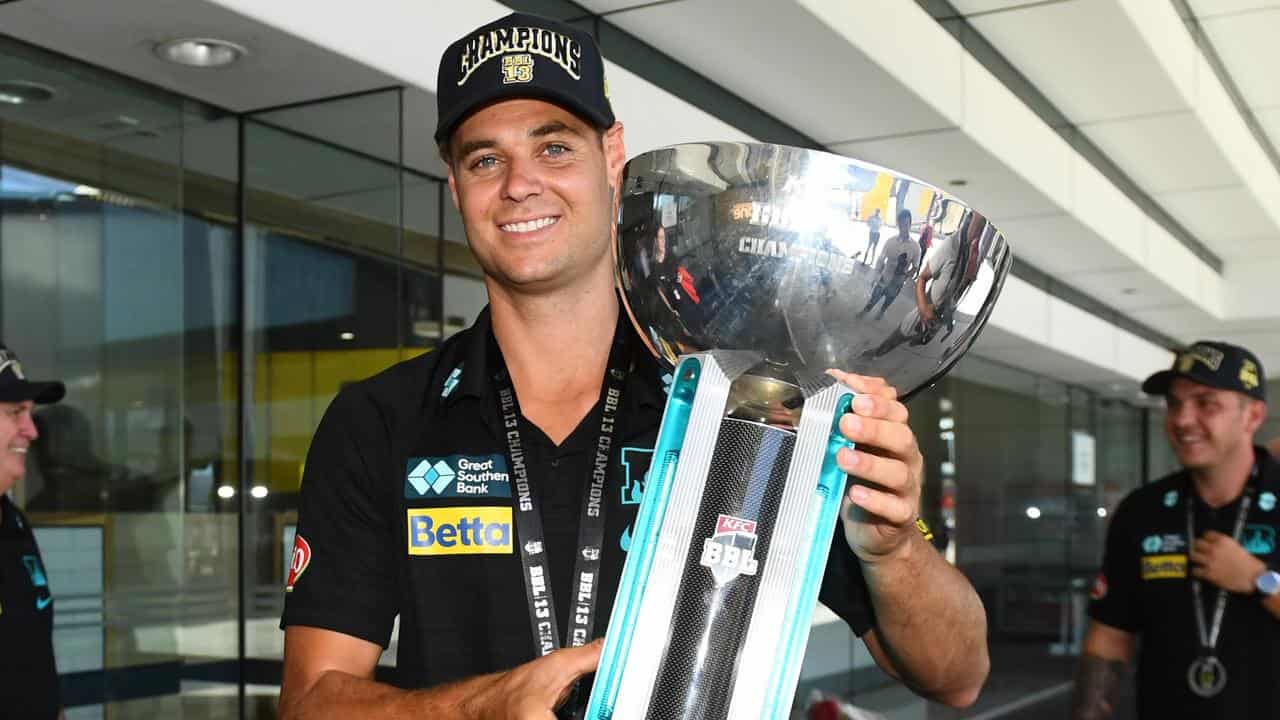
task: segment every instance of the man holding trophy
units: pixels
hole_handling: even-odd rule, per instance
[[[471,32],[447,48],[440,64],[438,141],[449,170],[449,186],[473,252],[484,271],[490,304],[473,325],[433,352],[343,389],[324,416],[308,455],[283,626],[287,629],[281,717],[547,718],[585,708],[589,687],[578,681],[596,670],[606,626],[637,526],[636,519],[666,402],[662,367],[623,309],[618,295],[613,244],[625,159],[622,125],[612,116],[600,53],[588,33],[531,15],[514,14]],[[958,707],[974,702],[988,671],[985,613],[970,583],[932,548],[916,525],[924,463],[897,391],[883,380],[835,371],[834,377],[857,394],[837,426],[848,445],[834,454],[840,470],[860,478],[843,495],[819,597],[861,636],[880,667],[922,695]],[[375,666],[399,615],[399,653],[394,686],[374,681]],[[754,522],[721,515],[726,536],[747,537]]]

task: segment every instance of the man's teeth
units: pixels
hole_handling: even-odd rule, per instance
[[[511,232],[531,232],[548,226],[557,222],[558,218],[552,217],[543,217],[535,220],[506,224],[500,226],[504,231]]]
[[[27,454],[27,447],[16,447],[11,449],[12,451],[19,454]]]

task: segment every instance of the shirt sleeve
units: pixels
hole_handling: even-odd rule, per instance
[[[1107,531],[1102,567],[1093,585],[1089,610],[1090,617],[1106,625],[1132,633],[1138,632],[1141,626],[1140,583],[1138,570],[1137,543],[1132,530],[1134,511],[1130,502],[1123,502],[1113,515]]]
[[[857,636],[861,637],[876,624],[869,590],[866,584],[859,561],[846,541],[841,522],[837,521],[822,583],[819,592],[819,601],[843,619]]]
[[[315,434],[306,461],[299,503],[299,518],[281,628],[293,625],[318,627],[357,637],[387,647],[398,608],[398,534],[394,519],[393,497],[383,479],[399,476],[384,469],[390,459],[388,432],[375,406],[358,385],[341,391],[326,411]]]

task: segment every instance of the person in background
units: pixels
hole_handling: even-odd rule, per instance
[[[32,415],[35,405],[58,402],[66,393],[61,381],[35,382],[27,380],[16,355],[0,343],[0,717],[26,718],[32,720],[49,720],[62,717],[58,679],[52,641],[53,617],[53,596],[30,522],[7,494],[26,475],[26,461],[38,434]]]
[[[1076,677],[1072,720],[1097,720],[1114,717],[1121,681],[1139,643],[1137,694],[1139,717],[1145,720],[1217,720],[1280,717],[1280,555],[1276,545],[1280,525],[1280,466],[1267,450],[1254,444],[1254,435],[1267,415],[1263,366],[1250,351],[1228,343],[1200,341],[1178,354],[1171,369],[1155,373],[1143,383],[1143,391],[1166,398],[1165,433],[1182,469],[1130,493],[1111,516],[1101,569],[1093,588],[1089,622]]]

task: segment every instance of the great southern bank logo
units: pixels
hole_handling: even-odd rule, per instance
[[[505,457],[499,454],[480,456],[452,455],[441,458],[410,458],[407,463],[406,478],[404,490],[405,499],[475,497],[511,498],[508,469]]]

